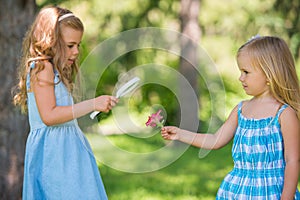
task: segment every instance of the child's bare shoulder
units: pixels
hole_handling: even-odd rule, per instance
[[[52,83],[53,82],[54,74],[55,76],[52,63],[48,61],[39,61],[37,62],[36,63],[36,67],[34,68],[34,72],[33,72],[37,77],[38,82]]]
[[[54,72],[52,63],[46,60],[45,61],[41,61],[40,63],[41,67],[41,76],[42,74],[44,75],[52,77],[54,76]]]
[[[281,116],[284,118],[295,118],[293,117],[297,118],[297,114],[295,110],[290,106],[287,106],[282,112]]]

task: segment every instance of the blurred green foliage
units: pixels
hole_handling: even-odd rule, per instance
[[[168,166],[152,172],[144,173],[129,173],[120,171],[99,163],[99,167],[109,199],[114,200],[192,200],[201,199],[210,200],[214,199],[217,191],[224,177],[231,169],[233,165],[230,152],[230,144],[224,148],[216,152],[212,152],[205,157],[201,159],[197,157],[199,149],[194,147],[189,147],[180,158],[175,161]],[[112,135],[107,137],[111,143],[123,150],[131,152],[152,152],[165,145],[163,140],[155,138],[141,139],[133,138],[127,135]],[[99,158],[103,152],[100,144],[102,139],[98,136],[89,134],[88,138],[91,143],[95,156]]]
[[[237,48],[254,35],[278,35],[282,37],[289,43],[298,63],[299,41],[299,27],[295,10],[300,6],[298,1],[288,1],[268,0],[264,1],[256,0],[249,1],[245,0],[229,0],[225,2],[217,0],[201,0],[199,16],[199,23],[202,33],[199,46],[205,50],[214,63],[222,80],[225,90],[226,98],[220,98],[222,102],[212,102],[209,90],[203,78],[199,74],[199,84],[200,92],[199,103],[200,107],[199,118],[201,122],[200,130],[205,131],[209,125],[211,114],[211,103],[216,104],[215,110],[218,117],[216,125],[220,124],[226,117],[233,107],[242,99],[246,97],[238,81],[239,72],[235,60],[235,55]],[[124,31],[144,27],[156,27],[174,30],[180,32],[180,22],[179,18],[180,6],[180,0],[128,0],[124,1],[112,0],[108,1],[90,0],[36,0],[40,7],[50,4],[57,4],[68,8],[81,18],[85,26],[85,32],[82,44],[81,63],[94,48],[102,42]],[[142,49],[121,55],[110,64],[99,81],[96,95],[103,94],[109,94],[113,92],[114,86],[121,74],[137,66],[150,63],[162,64],[173,68],[177,70],[179,66],[179,57],[170,56],[168,52],[163,52],[156,49]],[[132,104],[137,110],[142,112],[144,107],[151,107],[151,104],[156,103],[163,105],[168,113],[167,125],[176,123],[175,115],[179,105],[171,91],[166,88],[153,84],[149,84],[142,87],[140,91],[140,99]],[[219,77],[204,77],[213,81]],[[116,51],[112,47],[111,52]]]
[[[213,129],[217,129],[235,105],[244,98],[251,98],[245,95],[238,80],[239,74],[235,59],[236,50],[245,42],[254,35],[278,35],[287,41],[296,59],[297,67],[299,69],[299,45],[300,41],[299,8],[299,0],[229,0],[225,1],[213,0],[201,0],[199,18],[199,23],[202,32],[199,47],[209,55],[207,59],[211,59],[214,63],[220,77],[207,74],[199,74],[199,84],[200,92],[199,103],[200,107],[199,118],[201,126],[198,131],[205,131],[211,126],[212,104],[216,105],[213,111],[217,113],[217,117],[213,123]],[[110,199],[139,199],[150,200],[169,199],[215,199],[216,192],[224,176],[232,168],[232,160],[230,154],[230,144],[226,147],[201,159],[197,159],[198,149],[191,147],[178,160],[168,167],[154,172],[141,174],[133,174],[121,172],[99,163],[104,182]],[[97,45],[124,31],[144,27],[157,27],[180,32],[180,22],[179,18],[180,6],[180,0],[111,0],[107,1],[101,0],[36,0],[40,7],[50,4],[57,4],[70,9],[81,18],[85,26],[85,32],[81,47],[82,48],[81,63]],[[111,62],[104,72],[98,84],[96,95],[112,93],[120,75],[138,66],[154,63],[170,67],[178,71],[179,57],[158,49],[139,49],[120,56]],[[169,88],[155,84],[145,84],[130,103],[131,108],[138,112],[143,112],[153,105],[163,105],[168,115],[167,124],[176,124],[176,115],[179,104],[174,94]],[[138,139],[125,135],[113,135],[108,137],[114,145],[131,152],[148,152],[164,146],[164,142],[156,137]],[[211,94],[206,81],[208,79],[217,84],[215,93],[216,99],[212,102]],[[97,158],[98,153],[95,135],[88,135]],[[114,53],[117,49],[113,48],[107,54]],[[225,97],[220,89],[225,88]],[[159,77],[154,70],[152,75]],[[174,84],[178,84],[173,77]]]

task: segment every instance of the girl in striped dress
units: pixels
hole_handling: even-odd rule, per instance
[[[229,143],[233,138],[232,155],[234,163],[234,168],[224,179],[218,191],[216,199],[252,199],[259,200],[300,199],[300,195],[297,188],[299,169],[299,160],[300,156],[299,152],[300,130],[299,122],[300,112],[300,92],[298,79],[293,58],[289,49],[285,41],[278,37],[268,36],[261,37],[257,36],[240,47],[237,54],[237,60],[238,66],[241,72],[239,79],[246,93],[253,98],[240,102],[233,110],[226,121],[215,134],[198,134],[172,126],[163,127],[161,131],[162,137],[169,140],[178,140],[205,149],[218,149]]]

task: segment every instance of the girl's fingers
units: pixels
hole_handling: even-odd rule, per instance
[[[162,136],[164,139],[168,139],[168,135],[164,134],[162,134]]]
[[[115,97],[111,96],[110,99],[110,105],[113,107],[118,103],[118,99]]]

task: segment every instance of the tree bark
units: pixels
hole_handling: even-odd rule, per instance
[[[1,87],[0,92],[0,108],[1,112],[0,117],[0,193],[0,199],[6,200],[21,199],[23,176],[24,153],[25,149],[25,143],[29,127],[28,124],[27,116],[21,114],[19,110],[14,107],[12,100],[11,90],[17,83],[17,69],[18,63],[21,53],[21,48],[22,40],[28,27],[32,22],[34,16],[36,5],[34,0],[1,0],[0,21],[0,65],[1,69],[0,74],[0,83]]]
[[[189,82],[190,86],[188,86],[181,81],[179,81],[180,94],[181,110],[185,112],[180,112],[182,128],[189,129],[199,122],[198,117],[198,111],[199,107],[198,98],[199,94],[198,85],[198,78],[199,74],[197,70],[199,62],[198,49],[198,45],[200,38],[201,33],[198,20],[200,5],[200,0],[181,0],[181,10],[180,15],[181,27],[181,31],[184,36],[181,41],[181,51],[180,66],[179,71],[185,78]],[[191,87],[193,91],[196,96],[191,96]],[[188,113],[187,117],[184,113]]]

